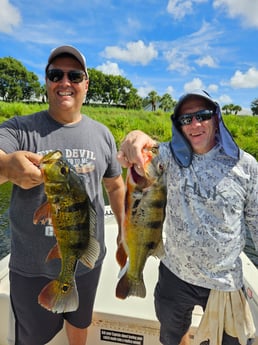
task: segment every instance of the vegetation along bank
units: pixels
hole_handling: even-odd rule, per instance
[[[103,123],[110,129],[114,136],[118,147],[126,134],[133,129],[140,129],[149,134],[157,140],[162,141],[168,141],[171,137],[171,128],[170,113],[159,109],[155,111],[134,110],[110,107],[97,107],[85,105],[82,110],[83,113]],[[258,161],[258,116],[223,115],[223,118],[234,139],[240,147],[254,156]],[[48,104],[33,104],[0,102],[0,123],[16,115],[24,115],[39,111],[48,108]]]

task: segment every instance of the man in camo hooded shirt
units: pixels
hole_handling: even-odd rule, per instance
[[[171,142],[160,143],[160,158],[165,166],[167,186],[167,199],[166,218],[164,224],[165,240],[165,255],[161,262],[159,270],[159,279],[155,291],[155,303],[156,313],[161,325],[160,340],[163,345],[178,345],[189,329],[191,322],[192,311],[195,305],[200,305],[205,309],[211,291],[234,292],[243,289],[243,275],[240,254],[245,245],[246,230],[249,230],[258,250],[258,164],[254,157],[240,149],[236,144],[224,124],[219,105],[203,89],[184,94],[179,100],[171,117],[173,136]],[[141,150],[157,144],[154,140],[141,131],[132,131],[125,138],[118,153],[118,160],[125,168],[136,163],[139,170],[143,165]],[[231,336],[223,331],[222,345],[240,344],[239,338]]]

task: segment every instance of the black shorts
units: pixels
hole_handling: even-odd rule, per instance
[[[101,265],[88,272],[87,274],[75,278],[79,297],[79,307],[76,311],[60,314],[53,313],[38,305],[38,296],[41,290],[51,279],[44,277],[26,277],[10,271],[10,296],[15,319],[15,345],[43,345],[50,341],[63,327],[64,319],[74,326],[80,328],[86,328],[91,324],[92,318],[93,307],[101,270]]]
[[[155,308],[157,317],[160,322],[160,340],[163,345],[178,345],[184,335],[190,327],[192,318],[192,312],[195,305],[200,305],[205,310],[210,291],[210,289],[208,289],[190,284],[180,279],[169,270],[165,265],[161,263],[159,269],[159,279],[155,291]],[[232,337],[224,333],[223,338],[222,345],[240,345],[237,338]]]

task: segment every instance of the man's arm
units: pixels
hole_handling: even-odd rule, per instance
[[[116,220],[118,224],[118,242],[120,241],[121,235],[122,223],[123,219],[124,205],[125,187],[123,179],[121,175],[116,177],[110,178],[104,178],[103,181],[105,188],[107,192],[111,208],[115,216]]]

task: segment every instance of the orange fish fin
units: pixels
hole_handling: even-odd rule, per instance
[[[124,267],[126,265],[127,257],[128,257],[126,252],[124,248],[124,245],[121,243],[120,243],[117,250],[116,255],[116,259],[120,267]]]
[[[92,236],[91,236],[89,240],[89,243],[86,251],[79,260],[85,265],[91,269],[93,268],[99,256],[100,250],[100,246],[98,241]]]
[[[74,280],[71,284],[64,283],[58,280],[53,280],[44,287],[41,291],[38,297],[38,302],[41,306],[50,311],[54,313],[58,313],[71,312],[77,310],[79,305],[79,300],[76,285]]]
[[[130,279],[130,278],[126,273],[119,281],[116,288],[116,297],[120,299],[124,299],[130,296],[134,296],[144,298],[146,295],[146,289],[142,276],[140,280],[138,280],[138,281]]]
[[[119,281],[116,287],[116,297],[120,299],[124,299],[128,297],[129,295],[130,287],[130,283],[126,274],[119,280]]]
[[[43,224],[43,225],[47,223],[51,218],[50,204],[47,201],[41,205],[35,212],[33,218],[33,224],[39,224],[39,223]]]
[[[58,244],[56,243],[51,249],[48,254],[45,261],[47,262],[53,259],[59,258],[57,259],[61,258],[61,256]]]

